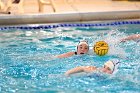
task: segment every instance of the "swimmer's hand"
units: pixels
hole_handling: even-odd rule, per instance
[[[71,76],[70,75],[67,71],[64,75],[67,77]]]
[[[121,39],[120,42],[126,42],[128,40],[125,39]]]

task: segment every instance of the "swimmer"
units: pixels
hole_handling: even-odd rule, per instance
[[[89,50],[89,46],[87,41],[83,40],[82,42],[81,40],[77,46],[77,51],[73,52],[75,51],[71,52],[69,52],[62,54],[61,54],[55,57],[58,58],[63,58],[70,57],[74,55],[80,55],[87,54]]]
[[[65,76],[69,76],[76,73],[84,72],[89,73],[97,71],[102,72],[107,74],[111,74],[115,72],[115,71],[118,66],[118,64],[121,62],[107,61],[104,65],[103,67],[99,68],[98,68],[94,66],[83,66],[77,67],[67,71],[65,74]]]
[[[140,40],[140,34],[133,34],[135,35],[131,35],[125,38],[121,39],[121,42],[125,42],[129,40],[137,40],[135,41]]]

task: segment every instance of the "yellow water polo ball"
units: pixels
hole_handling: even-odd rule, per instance
[[[102,56],[106,55],[108,52],[109,48],[108,44],[104,41],[100,41],[96,42],[96,43],[93,48],[93,50],[97,55]]]

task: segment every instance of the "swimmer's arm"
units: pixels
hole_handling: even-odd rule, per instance
[[[96,70],[97,70],[97,68],[93,66],[85,66],[84,68],[84,72],[88,72],[86,73],[92,72]]]
[[[79,66],[81,67],[77,67],[69,70],[65,73],[65,76],[70,76],[70,75],[75,73],[84,72],[84,67],[83,66]]]
[[[64,58],[69,57],[75,55],[75,52],[66,52],[68,53],[61,54],[56,56],[56,58]]]
[[[140,38],[140,34],[134,34],[136,35],[131,35],[121,40],[121,42],[124,42],[128,40],[132,40],[139,39]]]
[[[77,67],[67,71],[65,74],[67,76],[71,76],[69,75],[77,73],[82,72],[92,72],[96,70],[98,68],[91,66],[79,66],[81,67]]]

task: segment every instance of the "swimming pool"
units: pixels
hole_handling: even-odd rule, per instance
[[[129,35],[134,34],[140,33],[140,21],[136,20],[134,21],[118,21],[114,22],[80,23],[75,23],[71,24],[69,23],[65,24],[39,25],[17,26],[6,26],[0,27],[0,88],[0,92],[3,93],[64,93],[74,93],[72,92],[81,93],[112,93],[110,92],[117,93],[140,93],[140,67],[139,63],[140,59],[140,43],[132,41],[130,41],[123,43],[117,43],[121,38]],[[75,51],[77,45],[79,41],[84,39],[88,40],[91,47],[95,42],[100,40],[104,40],[108,41],[109,45],[113,45],[115,49],[114,49],[117,53],[111,52],[115,55],[108,55],[101,57],[94,55],[90,55],[74,56],[69,58],[59,59],[55,59],[54,56],[63,53],[70,51]],[[121,63],[118,71],[115,75],[104,77],[97,77],[79,76],[65,77],[64,74],[66,71],[77,66],[82,66],[91,65],[98,66],[98,67],[102,66],[104,62],[110,59],[115,59],[119,59]]]

